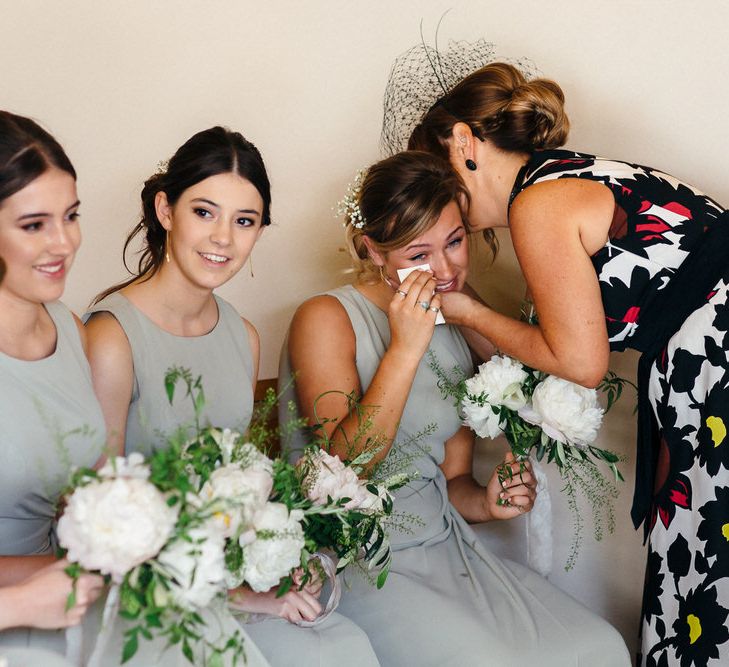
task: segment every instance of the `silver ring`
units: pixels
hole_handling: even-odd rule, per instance
[[[436,313],[440,312],[440,310],[439,308],[434,306],[430,306],[429,309],[431,311]]]
[[[426,301],[419,301],[418,303],[421,307],[425,311],[429,310],[430,306],[430,303]]]
[[[407,292],[404,291],[397,288],[396,293],[401,295],[404,299],[407,295]]]

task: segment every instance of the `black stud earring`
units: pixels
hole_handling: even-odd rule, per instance
[[[471,171],[475,171],[477,170],[477,166],[475,162],[471,159],[466,159],[465,162],[465,166]]]

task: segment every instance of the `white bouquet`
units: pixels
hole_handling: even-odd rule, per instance
[[[584,495],[592,507],[596,539],[601,539],[606,518],[608,531],[614,531],[614,501],[617,496],[615,482],[624,480],[617,466],[620,458],[612,452],[593,445],[605,412],[598,402],[598,391],[529,368],[514,359],[495,354],[490,360],[480,366],[475,376],[467,379],[461,375],[453,377],[442,369],[435,358],[431,356],[430,365],[444,394],[455,397],[464,424],[468,426],[480,437],[494,438],[504,433],[516,460],[526,460],[531,454],[539,461],[556,464],[565,483],[564,489],[575,522],[575,534],[566,569],[573,567],[579,550],[583,520],[577,504],[577,493]],[[625,381],[610,373],[600,387],[608,396],[608,408],[620,395]],[[612,481],[605,478],[597,466],[600,462],[606,464],[612,473]]]

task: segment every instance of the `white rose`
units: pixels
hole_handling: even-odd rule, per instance
[[[203,487],[200,494],[205,501],[214,503],[219,500],[219,507],[215,508],[217,524],[226,538],[235,535],[243,524],[249,524],[254,514],[267,502],[273,486],[272,474],[262,466],[258,468],[254,466],[244,469],[237,464],[228,464],[215,470]]]
[[[481,406],[469,399],[465,399],[461,405],[461,410],[463,417],[463,423],[474,431],[477,436],[483,438],[487,437],[493,439],[500,435],[502,432],[499,413],[495,412],[491,404],[487,403]]]
[[[244,546],[244,562],[243,571],[245,580],[255,592],[268,591],[279,583],[281,579],[300,563],[302,550],[305,544],[303,529],[301,523],[304,515],[302,510],[292,510],[290,513],[285,505],[280,503],[267,503],[265,507],[257,513],[254,519],[256,534],[256,540]]]
[[[309,453],[304,464],[307,468],[307,474],[303,483],[307,496],[314,504],[321,505],[327,504],[329,496],[335,502],[343,498],[348,498],[352,499],[344,506],[348,508],[354,507],[353,500],[360,487],[360,481],[355,472],[343,463],[337,455],[333,456],[320,449],[315,452]]]
[[[149,466],[145,464],[144,456],[138,452],[133,452],[127,457],[111,457],[98,472],[99,476],[105,478],[124,477],[129,478],[148,479],[150,475],[150,471]]]
[[[521,387],[528,376],[521,363],[516,360],[506,356],[494,355],[490,360],[480,366],[476,375],[465,381],[467,390],[470,395],[477,396],[484,394],[488,402],[496,406],[504,406],[512,410],[517,410],[525,404],[526,400]]]
[[[563,443],[583,445],[590,444],[595,440],[602,421],[603,411],[598,404],[596,391],[554,376],[549,376],[535,388],[532,398],[532,406],[539,420],[527,419],[533,423],[537,423],[548,436]]]
[[[224,538],[215,526],[207,525],[191,529],[188,534],[192,541],[180,538],[176,539],[162,550],[157,559],[158,563],[169,575],[172,579],[170,590],[171,595],[180,606],[194,611],[206,607],[216,595],[225,589],[227,573],[224,556]]]
[[[84,568],[111,575],[115,582],[120,582],[126,573],[139,564],[155,556],[169,539],[177,520],[177,509],[168,506],[162,493],[150,483],[142,479],[132,477],[111,479],[92,483],[76,489],[69,499],[63,515],[58,522],[58,537],[60,545],[68,550],[67,556],[70,561],[80,563]]]

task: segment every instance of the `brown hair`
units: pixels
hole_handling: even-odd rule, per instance
[[[262,225],[270,225],[271,189],[263,159],[257,148],[239,133],[220,126],[216,126],[195,134],[178,149],[169,161],[165,169],[151,176],[145,183],[141,193],[142,214],[141,220],[128,235],[123,250],[123,264],[132,275],[130,279],[106,289],[94,298],[92,304],[140,279],[148,280],[160,269],[165,256],[166,232],[156,216],[155,199],[157,192],[165,192],[169,204],[174,205],[188,188],[214,175],[229,173],[234,173],[251,182],[257,189],[263,201]],[[138,235],[143,235],[141,253],[135,271],[128,266],[126,257],[129,246]]]
[[[406,151],[394,155],[372,165],[365,175],[356,198],[363,225],[350,214],[346,220],[348,246],[359,279],[373,281],[378,280],[379,274],[369,256],[363,237],[368,236],[384,254],[406,245],[432,227],[437,221],[444,208],[452,201],[457,202],[466,227],[467,223],[464,212],[468,201],[468,194],[460,178],[447,161],[430,153],[419,151]]]
[[[552,80],[540,78],[528,81],[515,66],[505,63],[493,63],[483,67],[466,77],[435,103],[412,132],[408,145],[409,149],[426,150],[447,159],[449,155],[448,140],[457,121],[467,123],[477,138],[491,141],[496,147],[506,151],[531,153],[536,149],[558,148],[566,141],[569,130],[569,121],[564,109],[564,95],[558,84]]]
[[[69,174],[76,180],[76,172],[62,147],[50,134],[31,119],[0,110],[0,202],[21,190],[50,168],[55,167]]]

